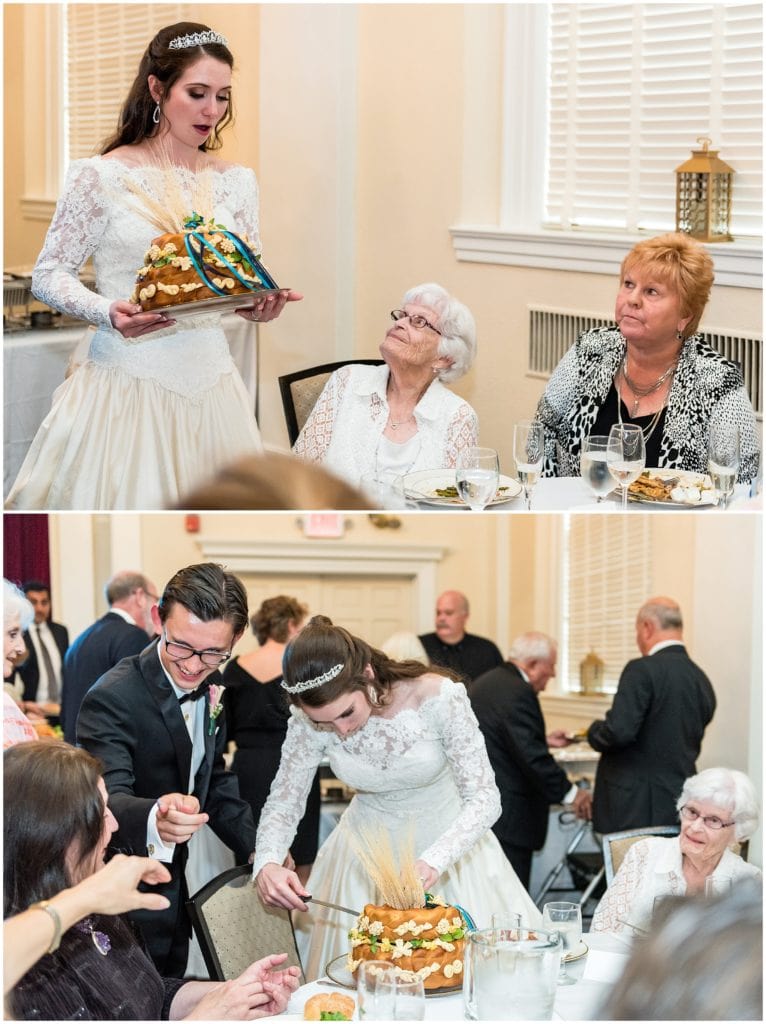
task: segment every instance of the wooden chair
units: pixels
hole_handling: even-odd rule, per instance
[[[292,965],[301,968],[301,984],[304,979],[289,911],[267,907],[262,903],[252,880],[252,868],[248,864],[228,869],[208,883],[188,900],[187,904],[195,933],[212,980],[224,981],[236,978],[254,961],[269,954],[287,952],[288,956],[285,966]]]
[[[656,826],[654,827],[646,827],[605,834],[602,837],[602,845],[606,885],[610,885],[628,850],[638,840],[651,836],[674,836],[679,834],[680,826]]]
[[[281,376],[278,379],[290,445],[294,445],[302,429],[331,374],[336,370],[348,364],[381,365],[383,361],[379,359],[357,359],[324,364]]]

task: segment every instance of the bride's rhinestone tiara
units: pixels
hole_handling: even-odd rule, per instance
[[[322,674],[316,677],[296,683],[294,686],[289,686],[283,678],[281,685],[287,692],[292,694],[301,692],[315,688],[337,677],[344,668],[344,664],[340,663],[332,667]]]
[[[190,34],[173,38],[168,45],[168,49],[181,49],[208,44],[219,44],[228,47],[227,40],[220,34],[211,30],[207,30],[201,33]]]

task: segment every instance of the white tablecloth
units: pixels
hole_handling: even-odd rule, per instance
[[[627,962],[630,949],[630,941],[619,936],[602,933],[596,933],[583,936],[590,950],[583,968],[583,976],[575,985],[558,986],[554,1007],[553,1020],[593,1020],[614,983]],[[453,995],[427,998],[425,1019],[434,1021],[465,1020],[462,990]],[[286,1013],[277,1017],[263,1018],[282,1021],[302,1019],[304,1005],[308,998],[319,992],[347,991],[336,986],[329,987],[318,982],[313,982],[299,988],[290,1001]]]
[[[610,514],[621,510],[619,494],[614,492],[599,504],[580,477],[567,477],[562,478],[544,478],[539,480],[533,491],[531,507],[531,513],[553,511],[592,512],[596,514]],[[703,506],[693,507],[628,501],[628,512],[669,512],[673,514],[684,510],[707,515],[719,515],[723,511],[716,506]],[[761,507],[760,499],[753,500],[749,498],[750,485],[737,485],[734,495],[729,504],[729,510],[747,511],[752,508]],[[521,494],[511,501],[493,506],[486,511],[499,512],[526,512],[523,495]],[[440,511],[440,507],[422,503],[418,506],[424,510]],[[462,512],[467,515],[471,512],[465,507]],[[454,511],[455,506],[451,506],[446,510]]]
[[[83,324],[78,326],[43,329],[6,333],[3,338],[4,416],[4,496],[8,493],[37,430],[50,409],[53,392],[63,381],[71,359],[79,363],[85,358],[92,328]],[[254,325],[229,312],[222,319],[234,361],[252,398],[254,410],[257,402],[257,345]]]

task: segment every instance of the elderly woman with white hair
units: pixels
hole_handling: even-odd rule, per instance
[[[721,892],[744,878],[760,879],[761,873],[758,868],[745,862],[733,848],[750,838],[758,826],[759,805],[755,788],[745,773],[722,767],[705,770],[686,780],[677,804],[681,822],[681,831],[678,837],[648,837],[633,843],[594,915],[590,930],[638,934],[651,930],[655,898]]]
[[[391,311],[393,322],[379,347],[385,366],[347,365],[332,374],[294,446],[294,453],[308,461],[319,463],[354,486],[375,480],[383,482],[418,470],[454,467],[461,450],[477,443],[478,420],[472,407],[445,387],[469,371],[476,353],[475,321],[469,310],[437,284],[424,284],[409,290],[403,298],[402,308]]]
[[[34,618],[34,608],[21,590],[7,579],[3,579],[4,656],[3,680],[10,680],[13,675],[16,660],[27,652],[22,634],[31,624]],[[5,748],[19,742],[39,739],[36,730],[9,693],[10,683],[6,683],[3,693],[3,747]]]

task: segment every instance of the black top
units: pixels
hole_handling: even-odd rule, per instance
[[[150,1020],[168,1019],[171,1002],[184,982],[180,979],[163,979],[142,949],[127,922],[121,918],[95,915],[72,927],[63,935],[59,949],[54,953],[43,956],[21,979],[11,994],[11,1009],[15,1019],[58,1020]],[[97,933],[102,948],[110,947],[104,956],[93,941],[90,924]]]
[[[618,409],[618,396],[616,387],[613,382],[611,387],[591,429],[590,434],[608,436],[612,426],[619,422]],[[645,467],[650,468],[659,467],[661,444],[667,410],[666,406],[662,411],[656,425],[649,438],[645,441],[646,453]],[[624,402],[622,402],[622,422],[628,424],[634,424],[646,431],[655,414],[651,414],[647,416],[631,417]]]
[[[465,681],[469,682],[493,668],[504,663],[503,659],[496,645],[489,639],[466,633],[458,644],[448,644],[443,642],[435,632],[419,636],[421,641],[432,664],[447,667],[459,674]]]
[[[236,659],[229,662],[223,671],[224,697],[228,739],[234,741],[239,749],[255,748],[264,742],[281,744],[286,735],[289,716],[289,703],[286,693],[281,685],[281,675],[262,683],[241,667]]]

